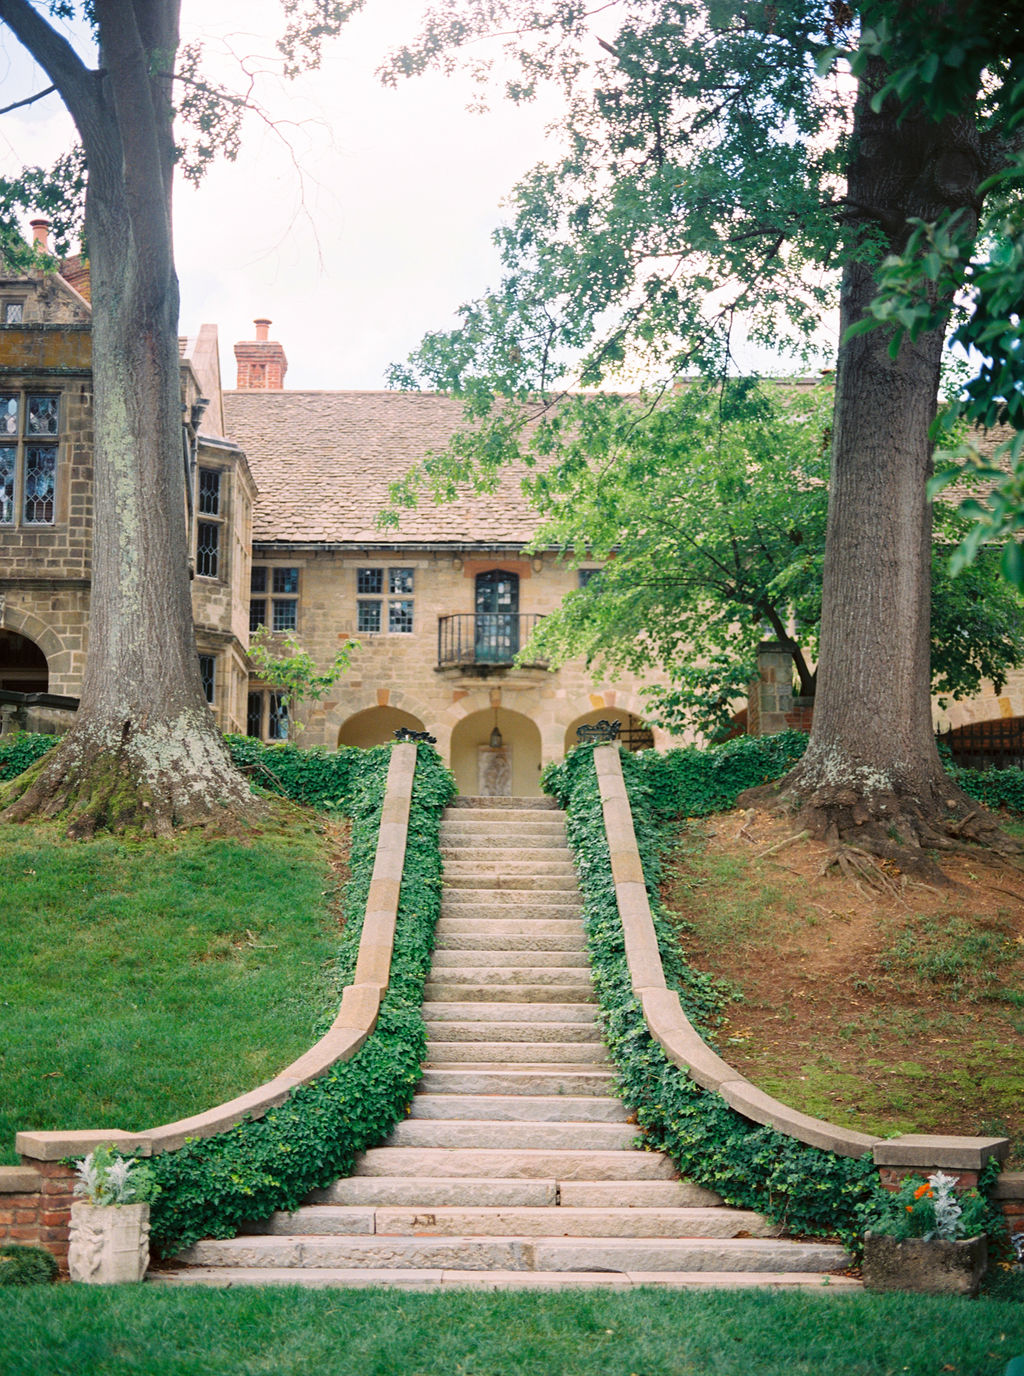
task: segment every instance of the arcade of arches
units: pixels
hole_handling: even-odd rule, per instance
[[[410,713],[390,706],[378,706],[361,711],[348,718],[339,731],[338,746],[353,746],[365,749],[392,741],[395,731],[403,727],[419,732],[425,731],[424,723]]]

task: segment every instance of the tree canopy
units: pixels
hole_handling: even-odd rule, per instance
[[[757,643],[766,638],[781,642],[794,656],[799,692],[811,698],[815,692],[828,486],[832,391],[828,384],[777,384],[742,378],[724,386],[693,381],[652,409],[610,394],[588,402],[566,401],[558,409],[558,456],[537,467],[527,484],[544,519],[534,546],[560,549],[577,564],[605,564],[540,623],[522,657],[558,663],[579,654],[600,667],[666,675],[646,689],[653,719],[674,729],[693,727],[711,735],[725,728],[755,673]],[[966,519],[947,503],[938,504],[933,558],[932,687],[942,703],[978,693],[985,678],[1000,692],[1009,671],[1024,661],[1024,603],[999,576],[998,558],[986,557],[957,577],[950,575],[948,553],[965,531]]]
[[[459,328],[429,336],[394,380],[453,389],[465,398],[469,428],[421,474],[437,492],[454,476],[490,478],[533,424],[542,451],[554,429],[552,404],[562,389],[639,377],[655,392],[694,367],[716,378],[735,370],[739,336],[796,353],[820,343],[823,315],[838,301],[840,318],[815,715],[808,751],[778,793],[815,835],[850,836],[886,855],[894,831],[918,851],[996,834],[945,777],[934,746],[930,697],[931,516],[927,493],[945,328],[955,302],[956,282],[943,275],[929,287],[930,316],[890,354],[885,330],[856,331],[878,301],[881,263],[905,254],[916,226],[956,222],[960,243],[975,250],[986,193],[1011,159],[1003,125],[991,116],[990,94],[1005,68],[993,5],[985,5],[993,37],[981,60],[968,62],[954,96],[932,109],[899,74],[921,54],[922,7],[909,0],[795,0],[785,5],[728,0],[625,0],[591,9],[576,0],[554,0],[539,11],[524,0],[467,0],[432,12],[419,43],[396,55],[391,76],[452,60],[482,36],[502,34],[520,63],[507,94],[521,100],[553,76],[567,91],[561,156],[524,179],[511,195],[511,223],[498,235],[504,270],[498,286],[460,309]],[[880,32],[883,19],[890,37],[860,52],[857,32]],[[937,9],[961,17],[971,0],[953,0]],[[410,501],[415,480],[395,495]],[[997,7],[1012,26],[1016,9]]]

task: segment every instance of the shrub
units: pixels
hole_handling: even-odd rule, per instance
[[[39,1247],[19,1244],[0,1245],[0,1286],[20,1286],[52,1283],[56,1277],[58,1269],[57,1261],[50,1253]]]

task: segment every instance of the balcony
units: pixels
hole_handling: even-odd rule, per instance
[[[481,675],[512,668],[515,657],[536,626],[543,618],[541,614],[496,612],[447,615],[438,618],[438,668],[469,670]],[[537,661],[526,667],[546,668],[545,661]]]

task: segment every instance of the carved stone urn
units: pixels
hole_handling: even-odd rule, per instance
[[[70,1239],[68,1261],[71,1280],[91,1284],[112,1284],[141,1281],[147,1269],[149,1260],[149,1204],[93,1205],[78,1201],[71,1206]]]
[[[976,1297],[987,1265],[987,1238],[983,1235],[974,1238],[952,1241],[917,1238],[900,1239],[868,1232],[864,1237],[864,1253],[862,1271],[865,1288],[876,1291],[901,1290],[929,1294],[956,1294]]]

